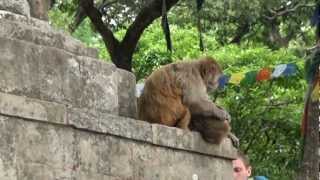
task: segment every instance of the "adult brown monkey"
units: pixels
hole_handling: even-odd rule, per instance
[[[231,119],[229,113],[223,109],[218,107],[209,99],[208,92],[216,89],[218,85],[218,80],[222,72],[220,67],[214,59],[210,57],[205,57],[198,60],[187,62],[180,62],[167,65],[152,73],[145,82],[144,89],[139,99],[138,104],[139,110],[138,114],[140,119],[153,123],[157,123],[172,126],[179,127],[183,129],[188,129],[191,117],[199,115],[202,116],[216,119],[222,121],[229,120]]]

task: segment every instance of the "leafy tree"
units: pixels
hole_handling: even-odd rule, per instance
[[[144,6],[140,9],[132,23],[128,27],[126,33],[121,41],[116,38],[109,24],[113,21],[108,21],[108,17],[107,20],[103,22],[103,17],[106,17],[102,13],[101,9],[97,9],[93,1],[94,0],[79,0],[79,6],[86,14],[90,19],[95,28],[99,33],[101,35],[110,56],[112,61],[117,67],[131,71],[132,67],[132,57],[135,50],[137,44],[143,32],[154,20],[162,15],[163,0],[156,0],[145,2]],[[166,7],[166,11],[169,11],[171,7],[175,5],[179,0],[165,0]],[[104,10],[105,6],[102,6],[102,10]],[[106,1],[101,2],[106,4]]]
[[[309,20],[315,6],[316,0],[271,0],[267,1],[263,0],[214,0],[210,1],[206,1],[200,14],[202,21],[203,31],[215,31],[218,42],[223,45],[224,44],[234,43],[238,44],[246,39],[264,43],[270,47],[275,49],[283,47],[289,47],[290,41],[295,40],[304,43],[310,44],[313,37],[312,35],[310,39],[309,28]],[[191,0],[187,0],[180,3],[173,11],[176,16],[176,19],[170,21],[181,25],[185,24],[189,25],[191,21],[196,25],[197,12],[190,8],[195,5],[189,2]]]

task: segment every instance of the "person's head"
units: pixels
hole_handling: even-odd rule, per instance
[[[246,180],[250,177],[251,173],[251,166],[248,157],[244,154],[242,152],[238,151],[237,155],[237,159],[235,160],[233,160],[233,171],[234,179],[237,180]]]

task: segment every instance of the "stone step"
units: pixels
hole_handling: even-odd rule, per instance
[[[96,58],[98,57],[98,53],[97,49],[85,47],[85,45],[78,40],[61,32],[53,30],[48,23],[48,22],[33,18],[20,15],[5,11],[0,11],[0,37],[4,37],[9,38],[21,40],[44,46],[48,46],[57,48],[62,49],[71,53],[82,56],[86,56]]]
[[[93,109],[118,115],[119,111],[118,90],[119,92],[119,76],[118,69],[112,64],[92,58],[84,56],[77,56],[60,49],[52,47],[38,45],[24,41],[6,38],[0,36],[0,92],[2,92],[30,97],[43,100],[55,102],[67,105],[70,107]]]

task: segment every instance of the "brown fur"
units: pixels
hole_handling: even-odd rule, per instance
[[[209,98],[207,92],[216,89],[218,85],[218,79],[222,72],[217,62],[213,58],[207,57],[196,61],[188,62],[182,62],[166,65],[152,73],[146,80],[144,89],[139,99],[138,105],[139,109],[139,119],[154,123],[165,124],[163,125],[179,127],[183,129],[188,129],[191,117],[191,115],[202,115],[208,117],[212,117],[221,120],[231,119],[228,113],[214,104]]]
[[[211,118],[201,117],[196,117],[192,116],[190,127],[191,130],[199,131],[203,138],[208,142],[216,144],[220,144],[225,137],[227,137],[230,132],[231,128],[228,121],[226,120],[223,121]]]

